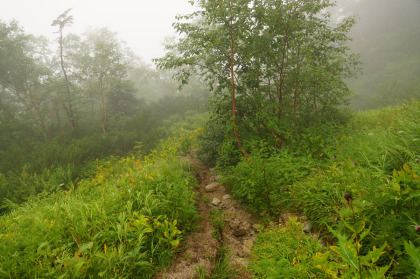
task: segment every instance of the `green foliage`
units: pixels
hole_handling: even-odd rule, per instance
[[[35,173],[33,174],[28,173],[25,169],[20,173],[9,173],[6,175],[0,173],[0,213],[7,211],[12,207],[25,201],[31,196],[44,192],[45,193],[49,193],[51,192],[65,190],[72,187],[74,170],[70,165],[66,167],[61,167],[50,169],[45,168],[40,174]]]
[[[342,197],[343,193],[349,192],[360,197],[355,202],[359,203],[363,208],[370,207],[374,207],[369,198],[365,197],[366,193],[373,194],[377,193],[377,188],[381,185],[383,176],[372,175],[371,172],[359,167],[354,166],[352,162],[347,160],[343,162],[334,163],[325,170],[320,170],[316,171],[310,176],[294,184],[290,188],[290,204],[292,208],[301,212],[311,220],[320,226],[326,223],[331,224],[339,211],[345,204]],[[365,203],[360,203],[361,199]]]
[[[363,233],[360,230],[361,236],[356,242],[354,236],[352,240],[329,227],[331,233],[338,239],[338,246],[330,246],[331,251],[323,253],[318,252],[313,258],[314,264],[316,267],[324,271],[328,277],[335,278],[384,278],[385,274],[390,267],[392,263],[383,267],[379,267],[375,264],[381,255],[385,253],[384,251],[387,246],[386,242],[379,248],[373,247],[373,250],[369,251],[366,255],[359,256],[357,250],[361,248],[361,242],[364,236],[369,235],[369,229],[366,229]],[[361,267],[362,271],[358,268]]]
[[[171,102],[162,100],[162,102],[145,106],[139,111],[137,116],[129,119],[121,119],[112,123],[116,126],[107,134],[96,134],[88,131],[84,137],[75,137],[64,132],[51,139],[46,140],[30,138],[26,134],[20,135],[12,145],[8,145],[17,134],[7,129],[0,139],[0,196],[0,212],[7,209],[4,200],[10,200],[15,203],[20,203],[30,196],[44,191],[49,192],[55,191],[61,184],[65,185],[64,189],[84,178],[92,176],[88,162],[112,156],[122,156],[130,152],[140,139],[143,146],[141,151],[145,156],[151,149],[156,147],[161,139],[171,136],[182,128],[189,130],[194,130],[207,118],[206,114],[198,114],[188,109],[198,105],[199,101],[195,104],[185,104],[181,106],[186,99],[182,96],[170,98],[176,103],[178,108],[184,108],[185,112],[178,112],[174,109],[157,119],[149,110],[154,109],[165,110]],[[183,141],[185,151],[189,150],[190,143]],[[23,128],[17,131],[23,132]]]
[[[205,270],[199,265],[197,266],[196,271],[197,277],[200,279],[229,279],[238,278],[238,272],[232,268],[229,262],[230,257],[228,247],[224,245],[220,249],[218,255],[216,260],[215,258],[215,265],[213,270],[210,275],[209,272]]]
[[[317,120],[335,116],[338,106],[346,103],[349,91],[343,80],[356,74],[358,66],[358,56],[351,53],[346,45],[349,40],[347,33],[355,22],[353,17],[343,17],[341,21],[332,23],[327,9],[333,5],[328,1],[255,1],[251,0],[231,1],[192,1],[200,10],[190,15],[180,16],[174,26],[177,32],[184,35],[178,42],[167,46],[168,53],[165,57],[156,60],[159,67],[177,70],[177,78],[184,84],[197,73],[208,82],[210,88],[214,90],[212,111],[214,115],[213,121],[205,132],[201,157],[213,165],[217,158],[219,166],[224,167],[238,163],[237,151],[240,145],[232,140],[234,129],[240,131],[234,136],[243,143],[244,150],[253,145],[254,140],[265,140],[279,147],[293,134],[299,135],[301,129],[309,126]]]
[[[220,247],[218,258],[215,263],[215,267],[211,276],[209,279],[230,279],[237,278],[238,276],[238,272],[231,267],[230,262],[230,256],[228,247],[224,245],[222,245],[221,249]]]
[[[117,161],[107,161],[98,166],[97,172],[93,178],[80,181],[77,186],[65,191],[59,191],[47,196],[33,196],[22,206],[14,208],[12,212],[0,217],[0,263],[2,275],[13,278],[35,277],[40,278],[96,278],[100,277],[151,278],[158,269],[168,264],[186,232],[192,229],[197,216],[192,188],[197,184],[189,172],[190,166],[178,158],[177,153],[182,145],[182,140],[175,138],[163,143],[163,147],[142,159],[131,157],[122,158]],[[193,142],[195,134],[184,135],[184,139]]]
[[[231,190],[234,196],[256,213],[266,212],[272,214],[279,214],[281,211],[290,206],[290,187],[310,174],[314,162],[311,156],[296,156],[297,154],[290,152],[285,148],[278,150],[275,147],[263,145],[263,147],[251,153],[252,161],[243,159],[240,163],[230,169],[223,178],[223,180]]]
[[[358,113],[348,127],[342,131],[342,135],[336,139],[336,148],[330,150],[330,157],[336,155],[342,159],[349,157],[359,164],[365,166],[375,172],[379,171],[391,175],[394,169],[398,169],[402,168],[404,164],[412,162],[419,156],[420,144],[419,130],[420,106],[420,102],[413,102],[405,105],[394,108],[390,107],[377,111],[369,111]]]
[[[210,217],[209,220],[210,222],[216,229],[223,230],[223,229],[225,226],[225,220],[224,220],[222,215],[222,211],[218,209],[214,210],[213,209],[210,213]]]
[[[414,272],[412,274],[409,278],[418,278],[420,275],[420,248],[418,247],[416,248],[413,244],[412,242],[404,242],[405,251],[408,255],[412,263],[414,268]]]
[[[224,228],[226,224],[222,214],[222,211],[218,209],[214,210],[213,209],[210,213],[209,220],[215,229],[213,233],[213,236],[216,240],[221,241],[222,237],[223,229]]]
[[[204,127],[203,132],[198,139],[199,150],[197,151],[197,155],[199,159],[205,163],[210,166],[215,166],[220,156],[220,147],[223,143],[225,137],[226,131],[226,123],[216,116],[217,115],[212,114],[209,118]]]
[[[341,242],[338,246],[344,248],[355,240],[344,236],[354,234],[353,225],[364,231],[363,242],[359,251],[362,258],[374,254],[384,248],[383,244],[387,242],[386,253],[376,259],[373,266],[366,265],[366,274],[387,269],[387,275],[404,278],[415,273],[412,262],[406,252],[405,241],[411,241],[417,248],[420,238],[415,228],[419,223],[420,182],[419,143],[419,103],[414,102],[404,106],[374,111],[358,113],[346,126],[325,123],[315,127],[302,130],[301,137],[293,137],[279,149],[274,145],[257,143],[251,155],[252,161],[243,160],[235,166],[225,169],[223,180],[232,191],[233,195],[257,214],[279,215],[283,211],[300,213],[313,222],[315,226],[321,229],[327,225],[340,235]],[[355,271],[343,270],[339,267],[345,259],[338,259],[338,254],[330,251],[327,262],[335,262],[336,274]],[[343,197],[343,193],[351,193],[354,198],[352,203],[357,222],[349,221],[352,213]],[[337,221],[338,216],[347,222]],[[369,229],[365,228],[366,224],[370,225]]]
[[[20,203],[26,200],[29,196],[38,194],[42,192],[50,192],[61,189],[66,189],[77,183],[81,179],[85,177],[91,177],[93,174],[91,169],[95,159],[100,158],[108,157],[112,155],[124,155],[132,149],[135,137],[133,134],[121,133],[119,134],[87,136],[79,139],[68,138],[63,135],[46,142],[33,142],[29,145],[25,147],[14,147],[14,150],[0,150],[2,166],[0,173],[0,202],[1,212],[5,209],[4,201],[7,199],[15,203]],[[88,164],[91,160],[92,164]]]
[[[356,209],[356,216],[373,224],[372,230],[366,239],[365,248],[371,250],[374,246],[378,247],[387,241],[401,264],[394,266],[393,272],[406,272],[407,267],[402,255],[403,241],[409,239],[416,242],[418,238],[410,220],[418,220],[419,202],[418,188],[419,180],[407,164],[404,170],[396,172],[396,176],[389,180],[388,176],[373,173],[369,170],[355,166],[350,162],[346,162],[339,165],[335,164],[325,171],[316,172],[311,178],[292,185],[290,200],[293,208],[297,211],[301,212],[320,226],[327,224],[335,226],[334,218],[340,214],[349,214],[348,210],[344,208],[343,193],[348,192],[352,193],[355,198],[354,205]],[[407,179],[403,182],[401,176]],[[385,264],[387,260],[378,263]]]
[[[312,258],[318,253],[325,253],[326,249],[315,239],[311,238],[304,233],[302,229],[302,224],[293,219],[286,226],[274,228],[260,234],[254,244],[252,251],[253,256],[250,268],[258,278],[328,278],[314,266]]]
[[[41,193],[55,191],[62,183],[69,187],[91,172],[83,167],[88,162],[113,156],[126,156],[138,142],[142,142],[144,156],[156,147],[160,140],[169,136],[177,129],[175,122],[190,122],[189,129],[195,124],[191,112],[205,111],[202,105],[208,96],[198,80],[194,85],[181,92],[175,89],[177,85],[167,72],[162,79],[158,70],[153,82],[161,91],[160,98],[149,104],[141,98],[134,85],[135,77],[128,78],[129,69],[137,66],[136,59],[118,38],[116,34],[105,28],[90,30],[81,36],[73,34],[64,37],[62,32],[74,21],[69,8],[52,22],[59,32],[59,53],[55,58],[50,52],[47,41],[25,33],[15,20],[8,23],[0,20],[0,187],[0,211],[6,210],[6,200],[16,203],[24,202],[29,196]],[[160,82],[163,78],[169,87],[161,87]],[[144,71],[155,72],[151,68]],[[185,143],[184,150],[190,145]]]

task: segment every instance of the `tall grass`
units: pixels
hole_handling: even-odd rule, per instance
[[[293,211],[306,216],[319,228],[325,228],[325,224],[347,235],[353,234],[349,228],[341,226],[339,219],[344,220],[350,213],[343,197],[343,193],[351,193],[354,198],[355,217],[363,226],[372,227],[365,238],[360,252],[362,256],[388,242],[387,251],[375,264],[385,266],[393,263],[388,273],[392,276],[404,278],[416,272],[412,262],[405,249],[405,243],[409,241],[416,247],[420,247],[420,235],[416,229],[420,222],[420,102],[413,102],[402,106],[358,113],[346,126],[336,127],[328,133],[322,129],[313,129],[312,134],[301,140],[305,144],[300,144],[300,149],[285,145],[284,151],[272,150],[268,152],[265,147],[253,153],[253,162],[242,162],[230,169],[224,179],[229,185],[234,195],[244,201],[256,212],[269,213],[276,216],[283,211]]]
[[[8,214],[0,217],[0,276],[8,278],[151,278],[156,271],[169,263],[184,234],[193,227],[197,214],[194,204],[194,194],[192,190],[196,183],[189,171],[190,166],[178,158],[177,153],[185,140],[194,141],[195,133],[184,133],[165,142],[162,147],[143,159],[132,157],[123,158],[115,162],[106,162],[99,167],[93,179],[84,179],[75,187],[46,196],[41,195],[31,197],[28,202],[15,208]]]

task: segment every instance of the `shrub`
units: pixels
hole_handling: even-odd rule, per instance
[[[225,135],[226,125],[221,119],[211,116],[207,122],[204,127],[203,132],[198,139],[198,148],[197,154],[198,158],[206,164],[210,166],[215,166],[218,159],[220,151],[220,147],[223,143]]]
[[[311,172],[311,168],[314,162],[311,156],[295,156],[295,154],[290,152],[285,149],[278,150],[272,147],[265,146],[254,151],[251,155],[252,161],[244,159],[236,166],[229,169],[223,179],[232,192],[234,196],[256,213],[267,212],[271,214],[279,214],[281,211],[290,206],[290,186],[307,176]]]

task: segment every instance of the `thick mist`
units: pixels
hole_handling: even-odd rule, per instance
[[[353,39],[351,46],[352,50],[361,55],[362,67],[362,73],[356,78],[349,81],[349,86],[354,92],[352,103],[353,109],[365,109],[397,104],[413,98],[418,99],[420,94],[420,1],[414,0],[403,0],[399,1],[391,0],[342,0],[337,2],[337,9],[339,16],[358,15],[357,23],[350,34]]]

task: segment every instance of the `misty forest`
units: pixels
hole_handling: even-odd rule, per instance
[[[0,278],[389,278],[420,278],[420,0],[195,0],[190,2],[196,12],[173,18],[174,35],[164,38],[165,54],[148,64],[109,28],[88,28],[80,35],[68,31],[76,19],[72,9],[65,10],[52,21],[55,41],[27,33],[17,20],[0,20]]]

